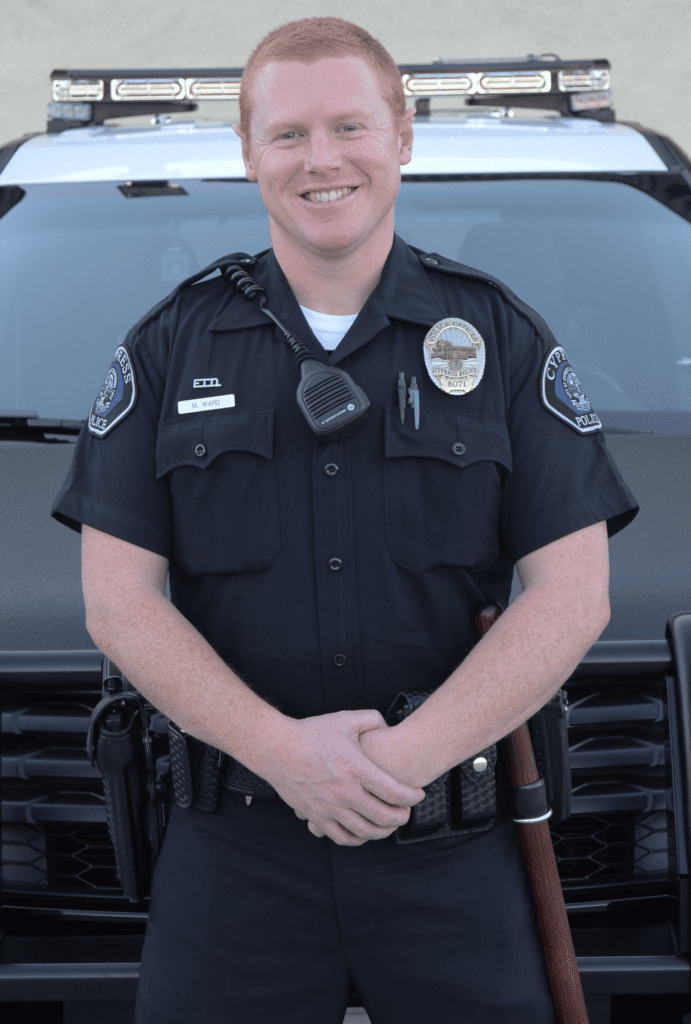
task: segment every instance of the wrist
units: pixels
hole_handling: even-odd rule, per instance
[[[363,751],[370,760],[401,783],[417,788],[427,784],[430,780],[421,781],[419,768],[415,763],[405,742],[405,732],[401,725],[371,730],[360,734],[359,739]]]

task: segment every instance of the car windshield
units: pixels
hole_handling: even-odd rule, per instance
[[[671,414],[688,431],[691,402],[691,224],[643,192],[619,182],[527,179],[515,180],[403,181],[396,209],[396,230],[409,243],[494,274],[544,317],[567,352],[595,409],[610,414]],[[132,325],[185,278],[229,251],[257,252],[270,246],[267,219],[256,184],[239,181],[182,181],[176,194],[130,194],[112,182],[24,186],[25,195],[0,220],[0,409],[34,410],[42,417],[84,419],[115,351]]]

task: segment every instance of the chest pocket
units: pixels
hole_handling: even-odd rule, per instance
[[[265,571],[272,565],[279,551],[279,524],[276,470],[273,454],[274,410],[245,412],[234,411],[226,413],[218,411],[188,415],[160,422],[156,452],[157,477],[168,477],[173,507],[175,559],[186,572],[203,575]]]
[[[387,409],[385,431],[385,491],[387,544],[395,561],[405,568],[420,572],[449,567],[477,570],[488,567],[500,553],[498,532],[502,479],[511,469],[511,450],[507,426],[504,418],[486,413],[421,412],[420,430],[414,431],[411,413],[402,426],[397,411]]]

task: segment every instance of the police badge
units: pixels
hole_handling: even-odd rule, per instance
[[[453,317],[439,321],[428,331],[423,344],[423,355],[430,378],[441,389],[450,395],[463,395],[476,388],[483,376],[485,365],[485,346],[482,336],[468,321]]]
[[[132,410],[136,399],[136,385],[134,372],[128,350],[123,346],[119,346],[88,417],[88,429],[93,436],[103,437]]]
[[[568,359],[564,349],[560,346],[555,346],[546,357],[542,370],[541,383],[541,396],[544,406],[551,412],[574,429],[583,434],[590,433],[601,429],[602,424],[597,414],[593,411],[576,374]]]

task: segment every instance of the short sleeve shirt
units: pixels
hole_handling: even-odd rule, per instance
[[[220,275],[179,289],[135,326],[124,342],[136,380],[136,399],[130,411],[102,437],[82,429],[68,477],[54,504],[53,516],[76,530],[83,523],[168,558],[172,601],[247,684],[286,715],[298,718],[346,709],[375,708],[384,714],[399,691],[440,686],[475,643],[474,612],[484,600],[507,604],[516,560],[566,535],[605,519],[611,536],[631,521],[639,508],[607,451],[602,430],[584,434],[551,411],[541,398],[543,370],[557,342],[540,316],[497,280],[435,254],[422,253],[396,236],[378,284],[335,351],[326,353],[312,333],[271,249],[244,264],[267,294],[267,307],[324,362],[345,369],[370,398],[368,419],[349,438],[328,442],[316,441],[295,400],[300,374],[277,326]],[[477,385],[465,394],[450,394],[433,381],[422,346],[431,327],[450,316],[470,324],[484,341],[484,370]],[[402,423],[397,389],[400,374],[419,385],[419,428],[409,407]]]

